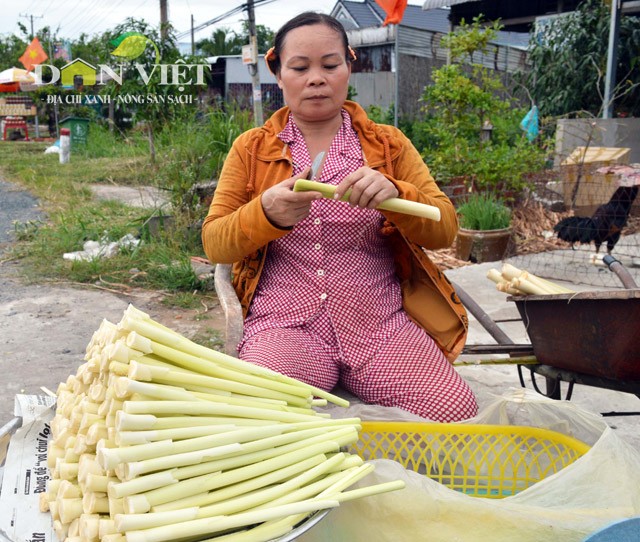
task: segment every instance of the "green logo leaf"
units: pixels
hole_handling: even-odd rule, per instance
[[[115,50],[111,52],[112,55],[124,58],[128,60],[133,60],[143,54],[149,42],[154,47],[156,54],[156,63],[159,63],[159,51],[154,42],[142,34],[135,32],[128,32],[121,35],[110,43],[116,46]]]
[[[130,31],[120,35],[116,38],[112,40],[111,41],[112,44],[117,47],[121,44],[123,40],[130,36],[144,36],[138,32]]]

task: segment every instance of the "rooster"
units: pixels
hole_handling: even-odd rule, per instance
[[[606,242],[607,252],[611,253],[619,239],[623,228],[626,224],[630,213],[631,207],[638,193],[638,185],[632,186],[620,186],[614,193],[608,203],[599,206],[591,217],[581,217],[573,216],[562,219],[554,228],[558,238],[570,243],[589,244],[594,241],[597,254],[602,244]]]

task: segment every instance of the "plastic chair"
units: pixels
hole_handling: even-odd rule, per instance
[[[621,520],[606,526],[588,536],[583,542],[640,542],[640,517],[635,517],[629,519]]]
[[[237,346],[242,338],[243,333],[244,323],[242,308],[236,293],[232,285],[230,264],[216,264],[214,274],[214,287],[225,316],[225,325],[224,352],[229,355],[237,357]]]

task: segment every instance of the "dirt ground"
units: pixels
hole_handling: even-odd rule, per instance
[[[41,385],[54,391],[60,381],[64,381],[82,363],[86,346],[104,318],[117,324],[129,303],[148,313],[156,320],[190,338],[222,329],[223,319],[218,302],[213,303],[205,309],[184,309],[168,308],[161,303],[163,297],[161,293],[139,290],[123,295],[95,288],[40,284],[27,285],[21,281],[19,264],[4,261],[0,267],[0,389],[3,400],[0,404],[0,427],[13,418],[13,398],[17,393],[42,394]]]

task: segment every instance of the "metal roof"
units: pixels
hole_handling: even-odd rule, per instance
[[[516,2],[509,0],[423,0],[422,10],[432,10],[436,7],[448,6],[451,14],[450,18],[454,25],[458,25],[462,18],[471,21],[473,17],[482,14],[486,21],[499,20],[505,29],[522,32],[529,31],[537,18],[574,11],[578,7],[582,0],[529,0],[525,2]],[[619,12],[629,15],[640,13],[640,0],[620,0]]]
[[[518,32],[498,31],[496,38],[490,41],[492,43],[512,47],[524,50],[528,49],[530,40],[530,34],[525,32]]]
[[[339,0],[332,10],[332,14],[339,14],[339,11],[344,10],[348,13],[352,20],[341,17],[341,21],[347,30],[375,27],[380,27],[385,18],[385,12],[372,0],[359,1],[347,0]],[[438,8],[425,11],[422,6],[408,4],[400,26],[447,34],[450,30],[450,23],[449,18],[450,10]],[[499,31],[493,43],[523,49],[527,49],[529,41],[529,33]],[[469,2],[469,0],[457,0],[461,2]],[[439,0],[439,3],[447,3],[443,0]]]
[[[449,11],[440,9],[425,11],[421,5],[408,5],[406,9],[401,24],[402,26],[406,26],[443,33],[449,32],[449,23],[448,19]],[[349,14],[360,28],[365,28],[375,26],[380,26],[386,17],[385,13],[373,0],[358,1],[346,0],[338,1]],[[332,11],[336,10],[337,4]]]
[[[371,2],[341,1],[343,2],[339,2],[355,21],[359,28],[364,28],[374,26],[380,26],[385,17],[384,12],[375,4]]]

